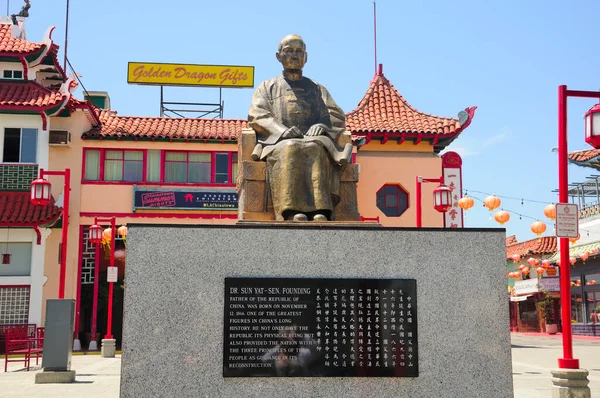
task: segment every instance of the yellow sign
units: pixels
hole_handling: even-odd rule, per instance
[[[245,87],[249,88],[254,87],[254,66],[230,66],[208,65],[174,64],[128,62],[128,83],[133,84],[160,85],[199,86],[224,87]]]

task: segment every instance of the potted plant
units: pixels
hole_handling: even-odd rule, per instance
[[[554,319],[553,306],[553,300],[552,296],[546,289],[540,288],[540,292],[542,293],[542,299],[537,304],[537,309],[541,314],[544,320],[545,324],[546,332],[549,334],[556,334],[558,329]]]

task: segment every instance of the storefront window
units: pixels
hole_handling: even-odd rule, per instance
[[[585,322],[583,315],[584,314],[583,309],[582,297],[581,294],[575,294],[574,295],[572,291],[571,298],[571,316],[572,322]]]
[[[600,323],[600,273],[596,272],[594,273],[584,275],[584,279],[585,285],[584,287],[586,300],[586,306],[587,322],[592,323]]]

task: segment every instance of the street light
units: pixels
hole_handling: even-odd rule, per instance
[[[416,176],[416,225],[419,229],[422,227],[422,189],[421,184],[424,182],[439,183],[440,185],[433,191],[434,203],[434,209],[439,212],[444,213],[452,207],[452,202],[451,189],[445,185],[443,177],[435,179],[426,179],[420,176]]]
[[[63,192],[64,198],[62,217],[62,239],[60,250],[60,263],[58,299],[64,299],[66,272],[67,246],[68,240],[68,221],[70,194],[70,168],[63,171],[48,171],[40,169],[39,174],[39,178],[35,180],[31,183],[31,191],[30,202],[37,206],[45,206],[49,204],[51,199],[51,183],[44,178],[46,176],[64,176],[64,187]]]
[[[579,360],[573,358],[572,341],[571,308],[570,291],[571,291],[570,278],[569,241],[567,237],[560,237],[559,241],[560,261],[560,280],[562,328],[563,358],[558,359],[559,368],[570,369],[579,369]],[[559,203],[568,203],[568,148],[567,125],[567,97],[596,98],[600,99],[600,91],[581,91],[567,90],[567,85],[560,85],[558,89],[558,169]],[[600,148],[600,105],[595,105],[585,115],[585,141],[595,148]]]
[[[107,330],[103,340],[102,341],[102,357],[107,358],[115,357],[115,341],[112,334],[113,302],[113,283],[117,281],[112,277],[116,272],[114,264],[115,264],[116,217],[114,217],[103,219],[95,218],[94,225],[90,226],[89,231],[89,239],[91,243],[98,245],[100,244],[102,240],[103,230],[99,223],[106,222],[110,222],[111,227],[110,250],[110,263],[109,268],[107,271],[107,277],[109,284],[108,309],[107,312]],[[93,320],[92,333],[92,338],[95,342],[95,322]],[[94,319],[95,321],[95,314],[97,309],[93,308]]]

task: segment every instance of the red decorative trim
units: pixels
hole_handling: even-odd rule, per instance
[[[387,143],[389,138],[389,135],[386,131],[384,134],[383,141],[382,139],[381,144],[385,144]]]
[[[414,143],[414,145],[415,145],[419,144],[422,140],[423,136],[419,134],[419,136],[418,134]]]
[[[406,138],[406,134],[402,133],[400,136],[400,138],[397,143],[399,145],[403,143],[404,143],[404,142]]]
[[[231,213],[220,213],[198,214],[167,213],[140,213],[139,209],[137,213],[106,213],[84,212],[80,212],[80,217],[115,217],[120,218],[124,217],[137,218],[164,218],[187,219],[185,218],[194,219],[213,219],[217,218],[226,219],[238,219],[238,214],[237,210],[232,210]]]
[[[41,231],[40,231],[38,226],[36,225],[34,225],[33,228],[36,234],[36,243],[37,245],[41,245]]]
[[[0,289],[3,288],[20,288],[29,287],[30,289],[31,285],[29,284],[24,284],[22,285],[0,285]]]
[[[460,168],[461,165],[462,167],[462,160],[459,154],[455,152],[451,151],[445,153],[442,157],[442,167],[445,168]]]
[[[46,114],[42,111],[40,111],[40,115],[42,119],[42,128],[44,131],[47,130],[47,118]]]
[[[28,80],[28,64],[24,56],[22,55],[21,54],[20,59],[24,70],[23,72],[24,80]]]
[[[438,143],[439,137],[439,135],[434,135],[434,137],[432,141],[431,145],[435,145],[434,146]]]
[[[147,186],[182,187],[186,187],[190,188],[197,187],[234,187],[237,185],[234,183],[227,184],[205,183],[182,183],[160,182],[146,182],[142,181],[132,182],[108,181],[82,181],[82,185],[140,185]]]

